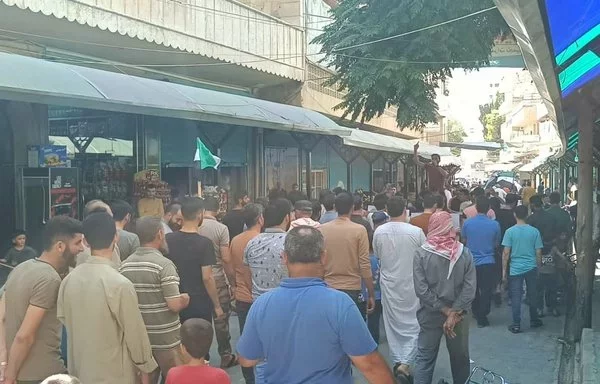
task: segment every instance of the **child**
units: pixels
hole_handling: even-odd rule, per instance
[[[213,329],[211,323],[203,319],[193,318],[185,321],[181,327],[181,338],[184,354],[190,362],[185,365],[176,367],[169,370],[165,384],[231,384],[231,380],[225,371],[218,368],[210,367],[204,358],[208,354],[213,338]]]
[[[32,248],[26,245],[26,233],[22,230],[18,230],[13,233],[12,241],[13,245],[6,254],[5,258],[0,261],[8,264],[14,267],[19,264],[30,259],[36,258],[38,256],[36,251]]]

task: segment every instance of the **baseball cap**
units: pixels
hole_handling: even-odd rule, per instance
[[[377,225],[385,223],[388,219],[388,215],[384,212],[382,211],[378,211],[373,213],[372,218],[374,224]]]
[[[296,201],[294,205],[294,210],[305,212],[312,212],[312,205],[313,205],[310,201],[306,200],[298,200],[300,201]]]

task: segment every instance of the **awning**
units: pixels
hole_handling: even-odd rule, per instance
[[[448,147],[464,149],[469,150],[484,150],[489,151],[494,150],[498,150],[502,149],[502,144],[494,142],[468,142],[460,143],[444,142],[440,142],[440,147]]]
[[[527,173],[532,172],[538,167],[542,165],[551,155],[552,154],[544,154],[546,155],[541,155],[535,158],[529,163],[526,164],[519,168],[518,172],[525,172]]]
[[[350,129],[350,135],[340,136],[345,145],[379,151],[384,151],[412,155],[414,145],[417,140],[408,140],[367,131],[355,129]],[[419,154],[425,156],[430,156],[433,154],[446,155],[450,155],[450,151],[446,149],[424,143],[420,143]]]
[[[317,112],[303,108],[232,94],[95,69],[59,63],[18,55],[0,53],[0,99],[93,109],[204,121],[319,134],[345,136],[350,133],[347,129],[339,126],[332,120]]]

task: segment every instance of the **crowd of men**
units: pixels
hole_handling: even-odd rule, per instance
[[[521,333],[521,302],[526,285],[530,327],[540,327],[545,311],[559,317],[557,298],[567,245],[572,232],[570,215],[560,207],[560,194],[551,193],[545,207],[543,196],[491,195],[479,187],[471,191],[457,190],[449,202],[441,184],[421,194],[422,211],[393,193],[374,196],[374,209],[368,212],[361,197],[342,190],[322,192],[319,201],[309,201],[298,192],[292,197],[273,190],[268,199],[258,199],[253,204],[245,192],[234,197],[235,206],[220,220],[218,199],[188,197],[159,209],[145,201],[145,215],[135,220],[133,207],[122,200],[108,204],[94,199],[86,205],[83,222],[66,217],[54,217],[44,227],[42,254],[19,263],[8,278],[0,304],[0,380],[4,383],[40,383],[53,375],[67,373],[85,383],[230,383],[225,369],[240,365],[246,383],[352,383],[352,364],[370,383],[431,383],[442,336],[446,338],[454,383],[466,383],[470,373],[469,342],[469,314],[475,318],[479,327],[487,327],[493,300],[499,305],[505,287],[513,313],[509,332]],[[391,368],[378,352],[381,317],[390,351]],[[241,335],[237,345],[232,347],[229,320],[234,310],[238,318]],[[221,370],[209,365],[214,328]],[[21,233],[16,234],[14,260],[28,251]],[[429,172],[437,171],[439,164],[428,166]],[[458,226],[452,215],[462,216]]]

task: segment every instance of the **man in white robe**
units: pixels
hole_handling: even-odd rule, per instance
[[[422,229],[407,223],[406,201],[399,197],[393,197],[387,201],[387,211],[391,221],[378,227],[374,234],[373,247],[375,253],[381,260],[380,277],[384,325],[390,351],[391,359],[394,364],[394,373],[402,383],[407,382],[410,373],[409,369],[414,360],[416,353],[418,336],[420,329],[416,314],[420,304],[415,292],[413,278],[413,259],[417,249],[423,245],[426,239]]]

